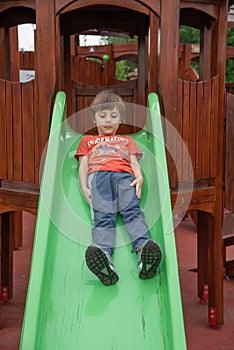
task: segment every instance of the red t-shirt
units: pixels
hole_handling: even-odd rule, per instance
[[[75,157],[78,161],[79,156],[88,156],[88,174],[97,171],[104,171],[127,172],[133,174],[133,171],[130,164],[130,156],[135,154],[138,160],[142,157],[142,153],[139,149],[135,141],[131,137],[127,136],[114,135],[114,136],[91,136],[84,136],[81,141],[78,147],[76,152]]]

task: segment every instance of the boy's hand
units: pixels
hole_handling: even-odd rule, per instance
[[[143,183],[144,179],[143,181],[143,176],[140,176],[138,177],[129,185],[133,187],[134,186],[136,186],[136,195],[139,200],[141,197]]]
[[[84,189],[82,189],[82,191],[84,196],[89,205],[91,205],[91,192],[89,188],[88,187]]]

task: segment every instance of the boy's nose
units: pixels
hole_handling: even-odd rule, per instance
[[[111,121],[110,115],[108,114],[107,114],[105,119],[106,123],[110,123]]]

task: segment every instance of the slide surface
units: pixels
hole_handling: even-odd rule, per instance
[[[141,163],[145,179],[141,203],[152,237],[161,245],[163,258],[155,278],[146,281],[138,279],[137,256],[131,253],[131,243],[119,217],[117,227],[117,240],[113,260],[120,278],[117,285],[106,287],[90,272],[85,263],[84,256],[87,245],[91,243],[91,224],[89,208],[82,196],[77,178],[78,163],[73,157],[81,136],[72,131],[66,120],[65,93],[59,92],[56,97],[41,187],[31,269],[20,346],[20,350],[143,350],[185,350],[186,346],[175,243],[171,209],[167,169],[158,99],[155,93],[149,95],[149,111],[146,125],[143,131],[132,135],[144,153]]]

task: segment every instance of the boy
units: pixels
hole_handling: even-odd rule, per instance
[[[74,158],[80,161],[79,178],[82,191],[85,198],[90,205],[93,220],[92,237],[93,244],[88,247],[85,254],[87,266],[100,280],[103,284],[108,286],[116,283],[119,278],[111,258],[114,248],[116,233],[115,227],[117,211],[121,213],[126,228],[129,233],[132,244],[132,252],[136,252],[138,256],[138,262],[139,278],[144,279],[154,278],[162,256],[159,245],[150,238],[149,230],[139,203],[140,201],[143,182],[143,177],[138,160],[143,156],[134,140],[128,136],[121,136],[116,133],[123,118],[125,106],[122,98],[110,90],[104,90],[95,97],[90,107],[91,116],[98,130],[98,136],[83,136]]]

